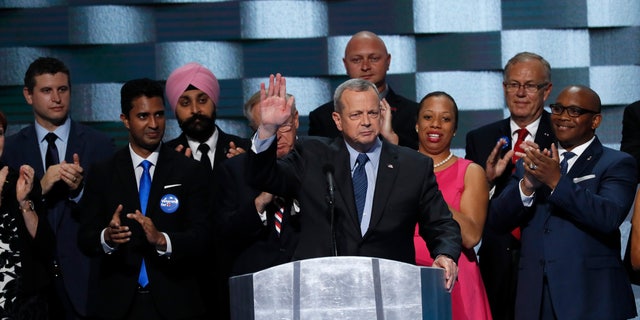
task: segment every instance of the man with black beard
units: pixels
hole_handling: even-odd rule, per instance
[[[166,143],[170,147],[207,165],[211,170],[211,182],[214,178],[214,173],[221,162],[250,148],[251,144],[250,140],[223,132],[215,123],[216,117],[216,110],[219,100],[220,89],[218,81],[213,73],[205,67],[193,61],[173,71],[167,79],[165,88],[167,99],[173,111],[183,132],[180,136]],[[205,255],[214,257],[215,261],[213,265],[201,261],[202,274],[211,276],[201,280],[203,298],[208,309],[207,319],[229,319],[228,278],[230,273],[228,261],[229,257],[224,241],[212,233],[210,247],[212,252]],[[212,211],[211,219],[215,218]]]
[[[227,158],[243,152],[250,147],[250,140],[223,132],[215,123],[216,117],[216,110],[219,99],[220,91],[218,80],[212,72],[198,63],[191,62],[173,71],[169,76],[166,82],[166,95],[169,103],[183,132],[180,136],[166,143],[170,147],[202,162],[207,161],[213,173],[220,162]]]

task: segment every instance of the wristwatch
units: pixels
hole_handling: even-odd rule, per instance
[[[21,204],[19,207],[19,209],[24,213],[31,211],[34,212],[35,210],[34,204],[32,200],[27,200],[23,202],[26,202],[28,206],[27,207],[23,207]]]

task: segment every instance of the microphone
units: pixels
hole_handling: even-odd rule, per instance
[[[334,198],[335,192],[334,173],[334,169],[333,165],[329,164],[325,164],[323,167],[323,173],[324,173],[326,177],[328,194],[327,201],[329,205],[333,206],[335,197]]]
[[[338,255],[337,249],[336,234],[334,224],[335,226],[335,213],[334,204],[335,196],[334,169],[333,165],[329,164],[325,164],[323,167],[323,172],[325,175],[327,182],[327,200],[329,207],[330,225],[332,248],[331,248],[334,256]]]

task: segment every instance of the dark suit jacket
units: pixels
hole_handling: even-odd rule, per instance
[[[273,202],[266,207],[267,215],[267,226],[263,224],[256,210],[254,200],[261,192],[251,187],[246,183],[245,171],[246,153],[229,159],[221,164],[216,174],[216,202],[217,216],[220,220],[219,233],[223,237],[222,241],[232,247],[232,259],[231,276],[256,272],[277,265],[291,261],[294,250],[298,242],[300,210],[292,210],[293,204],[293,199],[284,199],[284,206],[285,210],[280,235],[276,232],[274,224],[274,213],[279,209]]]
[[[218,140],[216,144],[215,154],[214,157],[213,172],[215,172],[221,162],[227,159],[226,154],[229,147],[229,143],[233,141],[237,147],[241,147],[245,150],[247,150],[251,147],[251,143],[249,139],[244,138],[234,135],[223,132],[220,128],[216,126],[216,130],[218,130]],[[169,148],[175,149],[178,145],[182,145],[186,148],[181,152],[184,152],[188,146],[189,147],[186,135],[183,132],[180,136],[165,143]],[[197,150],[191,150],[194,152]],[[193,158],[193,155],[190,157]]]
[[[517,279],[517,261],[520,245],[519,241],[508,232],[499,233],[485,228],[480,248],[478,252],[481,272],[488,296],[494,320],[513,319],[514,298]],[[479,164],[486,169],[486,161],[499,138],[504,137],[509,137],[509,143],[506,148],[501,151],[501,156],[512,148],[510,118],[506,118],[483,126],[469,132],[466,137],[466,158]],[[548,148],[555,140],[555,135],[552,131],[549,112],[543,111],[537,132],[534,141],[542,148]],[[493,198],[497,198],[509,181],[513,171],[514,165],[510,162],[502,175],[496,179]]]
[[[0,234],[3,243],[12,247],[8,250],[2,252],[2,266],[21,264],[20,269],[17,273],[18,278],[7,283],[2,287],[4,298],[18,297],[14,302],[3,301],[4,307],[13,306],[4,310],[0,309],[0,317],[21,318],[20,314],[37,313],[47,314],[46,305],[33,305],[34,300],[27,300],[40,295],[45,302],[44,297],[49,291],[52,284],[51,263],[54,254],[55,246],[54,234],[46,220],[46,212],[41,201],[34,201],[35,211],[40,219],[36,231],[35,237],[31,237],[27,228],[16,198],[16,182],[18,178],[19,172],[10,167],[6,182],[2,190],[2,202],[0,208]],[[35,183],[29,198],[37,200],[41,193],[39,182]],[[8,281],[9,277],[5,277],[4,269],[1,273],[3,281]],[[4,167],[4,163],[0,162],[0,169]],[[29,310],[35,307],[43,310]],[[8,311],[12,313],[4,313]]]
[[[61,267],[66,290],[76,311],[82,315],[86,314],[88,296],[90,291],[89,286],[91,282],[91,265],[96,263],[80,252],[76,241],[79,225],[79,217],[75,215],[73,211],[77,204],[69,199],[69,191],[66,186],[59,182],[44,198],[48,219],[56,236],[56,259]],[[86,178],[89,172],[91,164],[109,157],[115,150],[114,140],[106,134],[71,120],[69,139],[64,159],[69,163],[73,163],[73,154],[77,153]],[[23,128],[17,133],[7,138],[3,158],[11,166],[17,169],[21,164],[30,164],[35,170],[35,175],[38,179],[42,178],[45,172],[34,125]]]
[[[525,172],[520,162],[512,180],[498,198],[492,201],[486,227],[504,232],[520,225],[522,232],[522,243],[516,302],[516,319],[539,319],[544,271],[547,278],[554,309],[559,319],[627,319],[636,316],[635,301],[629,280],[622,265],[619,227],[627,215],[634,200],[637,168],[634,159],[627,154],[604,147],[597,138],[575,162],[568,173],[561,178],[553,192],[546,186],[536,189],[533,207],[527,208],[520,202],[519,181]]]
[[[158,230],[167,233],[171,241],[173,251],[170,257],[159,256],[154,246],[149,244],[139,224],[133,220],[126,218],[126,214],[140,208],[137,186],[134,169],[128,146],[121,149],[112,158],[93,167],[80,207],[81,212],[85,217],[77,241],[82,250],[88,254],[103,257],[99,277],[99,292],[94,315],[110,319],[122,318],[129,309],[135,297],[141,263],[144,258],[150,283],[151,295],[159,313],[170,319],[187,318],[203,314],[204,308],[198,285],[198,276],[202,276],[199,264],[208,250],[208,238],[211,232],[212,206],[210,181],[202,178],[207,174],[204,167],[163,145],[153,175],[146,216],[150,217]],[[101,231],[107,227],[119,203],[123,205],[121,223],[130,227],[133,233],[130,242],[120,246],[110,254],[105,254],[100,242]],[[174,213],[164,211],[161,200],[168,194],[177,196],[179,206]]]
[[[625,107],[622,122],[622,136],[620,150],[631,154],[636,160],[638,167],[640,167],[640,100]],[[640,174],[637,179],[640,183]]]
[[[207,279],[207,281],[201,281],[203,288],[203,294],[207,296],[204,299],[214,301],[216,303],[208,303],[209,314],[215,314],[217,318],[222,319],[228,318],[228,312],[229,305],[228,296],[229,292],[228,283],[228,270],[223,266],[210,266],[210,268],[223,268],[210,273],[211,277],[215,275],[216,279]],[[223,132],[217,125],[215,130],[218,130],[218,138],[215,150],[213,169],[210,173],[211,180],[215,179],[215,174],[218,170],[221,164],[227,159],[226,154],[229,147],[229,143],[233,141],[237,147],[241,147],[247,151],[251,146],[251,140]],[[184,146],[183,152],[189,146],[186,135],[183,133],[176,138],[165,143],[167,146],[174,149],[180,144]],[[215,256],[220,257],[220,260],[226,260],[229,255],[227,245],[218,241],[215,242]],[[209,282],[216,280],[215,284]],[[215,290],[210,289],[215,286]],[[193,159],[193,152],[191,157]]]
[[[502,137],[507,137],[510,143],[501,152],[501,157],[508,151],[512,149],[512,133],[510,127],[510,118],[506,118],[483,126],[468,132],[466,139],[466,154],[465,158],[473,161],[479,164],[486,169],[486,161],[498,140]],[[551,144],[556,141],[555,135],[551,127],[550,115],[547,111],[543,111],[539,125],[534,141],[542,148],[549,148]],[[514,165],[510,163],[502,175],[495,180],[496,189],[494,195],[495,198],[507,184],[512,173]]]
[[[418,138],[415,126],[417,117],[418,103],[403,97],[397,94],[389,87],[386,99],[391,107],[392,115],[392,126],[394,130],[399,137],[399,145],[409,147],[417,150],[418,146]],[[334,110],[334,103],[331,101],[320,106],[309,113],[309,127],[308,134],[311,136],[322,136],[332,138],[341,136],[340,130],[338,130],[332,117]]]
[[[362,236],[357,214],[350,170],[349,155],[344,139],[339,137],[329,143],[318,139],[310,139],[303,142],[303,151],[289,154],[280,161],[276,162],[276,144],[272,143],[268,150],[257,154],[249,151],[247,167],[249,179],[255,188],[298,199],[305,214],[300,216],[301,228],[299,244],[294,254],[293,260],[329,256],[333,255],[331,220],[327,199],[327,180],[323,168],[328,165],[335,167],[335,230],[338,255],[377,257],[415,264],[415,253],[413,238],[416,222],[421,226],[421,234],[425,240],[433,257],[442,254],[450,255],[456,262],[460,254],[461,242],[460,230],[438,189],[431,159],[411,149],[383,142],[377,176],[371,221],[368,231]]]

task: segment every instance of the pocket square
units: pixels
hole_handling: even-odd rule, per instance
[[[166,185],[165,184],[164,189],[174,188],[172,187],[178,187],[182,185],[180,184],[173,184],[171,185]]]
[[[597,176],[594,174],[590,174],[585,176],[573,178],[573,182],[576,183],[577,183],[594,178]]]

